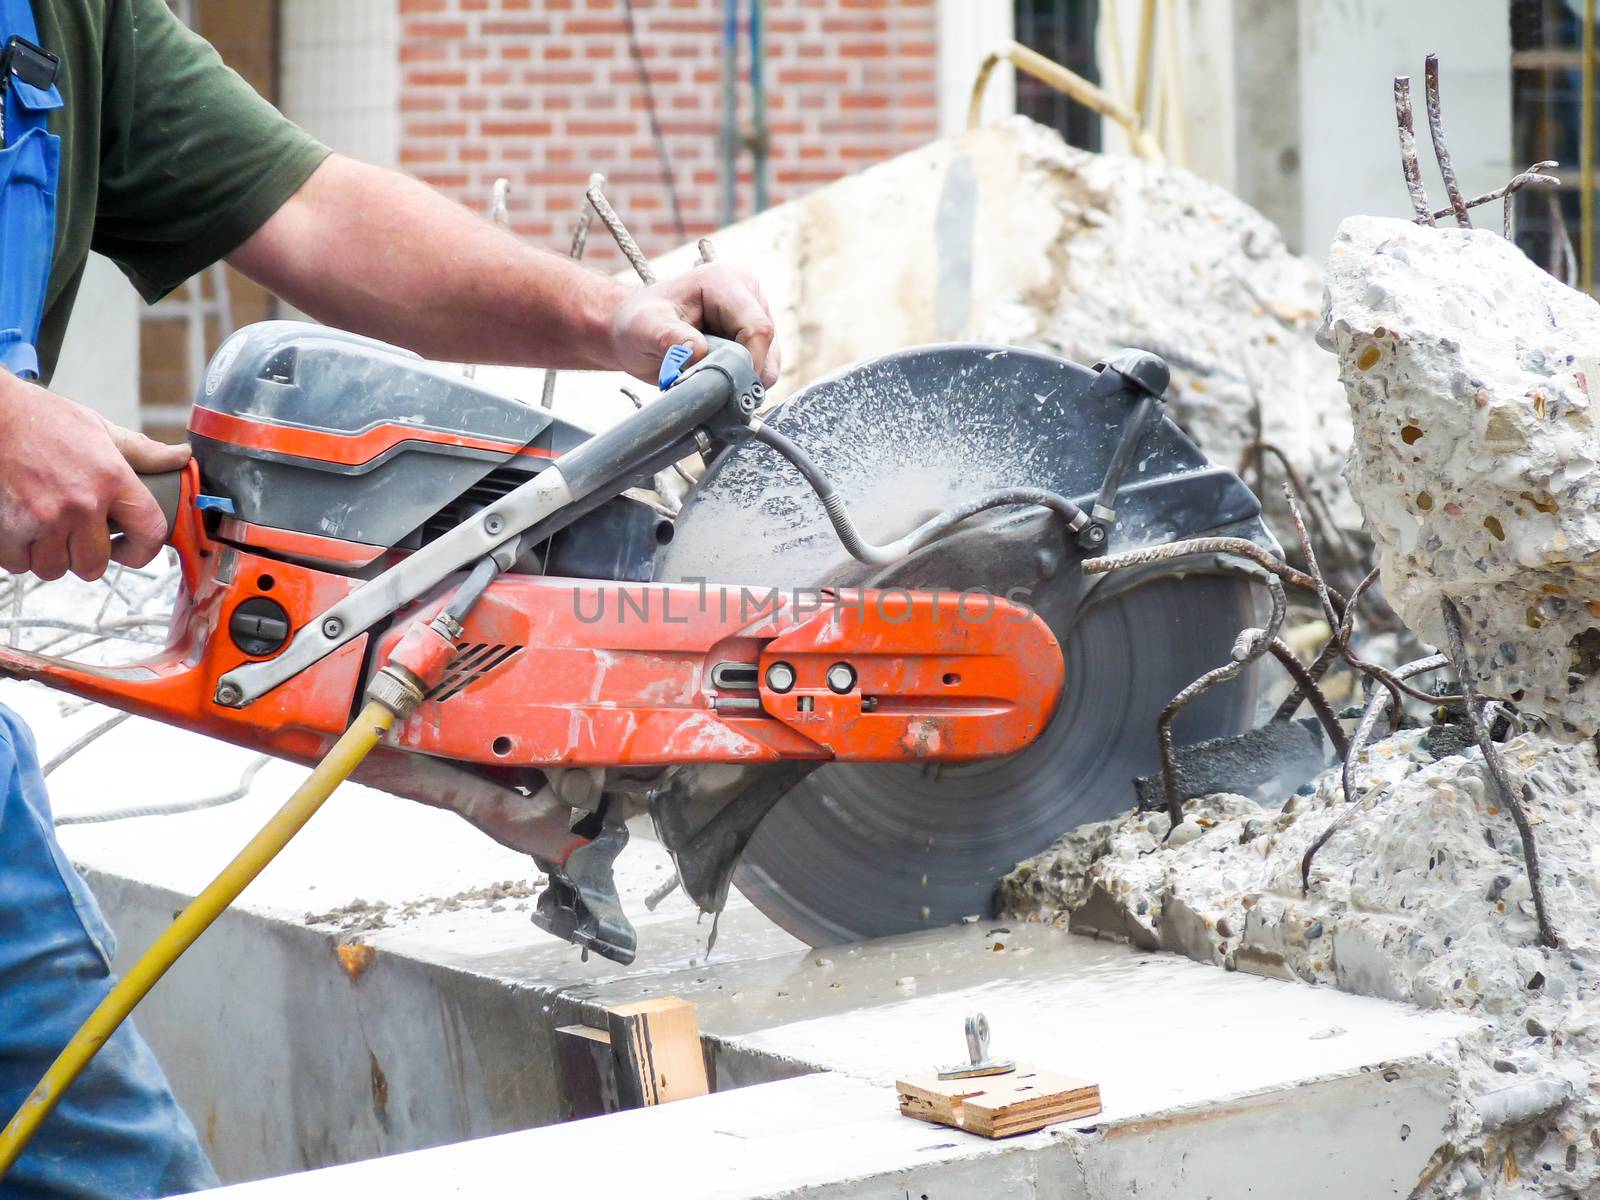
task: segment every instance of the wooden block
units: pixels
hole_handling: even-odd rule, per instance
[[[909,1117],[950,1126],[993,1139],[1037,1130],[1048,1125],[1092,1115],[1102,1111],[1098,1085],[1077,1078],[1020,1065],[1015,1070],[995,1076],[942,1080],[934,1072],[896,1081],[901,1112]]]
[[[695,1011],[691,1003],[675,997],[660,997],[608,1010],[610,1038],[616,1064],[618,1093],[624,1108],[652,1105],[708,1094],[709,1086]]]
[[[580,1119],[619,1111],[622,1107],[618,1092],[617,1075],[609,1032],[578,1025],[556,1028],[557,1056],[563,1083],[564,1119]]]

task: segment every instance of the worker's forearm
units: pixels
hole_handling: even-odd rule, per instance
[[[612,335],[616,311],[630,290],[559,255],[537,250],[421,184],[396,173],[334,155],[230,260],[236,267],[306,313],[325,322],[405,346],[429,357],[459,361],[604,369],[618,365]]]

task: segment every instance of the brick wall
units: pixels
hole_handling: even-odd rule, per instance
[[[510,178],[513,227],[532,240],[564,249],[590,171],[606,173],[609,194],[648,255],[679,242],[650,127],[638,70],[629,50],[620,0],[401,0],[401,167],[478,211],[486,211],[496,177]],[[777,203],[925,142],[937,134],[935,0],[768,0],[767,53],[771,201]],[[719,227],[718,134],[721,118],[721,0],[633,0],[638,32],[687,230],[691,236]],[[739,215],[753,212],[749,153],[741,157]],[[741,123],[749,122],[748,54],[741,25]],[[621,264],[609,239],[591,240],[591,258],[598,264]]]

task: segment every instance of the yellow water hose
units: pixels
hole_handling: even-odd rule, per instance
[[[84,1022],[0,1134],[0,1182],[10,1170],[40,1126],[88,1063],[163,975],[293,838],[392,727],[397,715],[379,700],[369,700],[360,714],[292,796],[218,876],[181,913],[134,966],[119,981]]]

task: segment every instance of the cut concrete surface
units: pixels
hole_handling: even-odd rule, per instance
[[[1336,992],[1263,980],[1038,928],[976,924],[863,946],[808,951],[735,899],[709,963],[701,925],[680,895],[647,916],[641,899],[665,877],[666,855],[642,837],[621,858],[623,902],[640,926],[641,958],[629,968],[582,956],[528,923],[530,865],[449,814],[346,787],[159,987],[138,1016],[227,1180],[252,1179],[499,1134],[507,1137],[273,1185],[309,1195],[387,1190],[404,1196],[480,1192],[529,1186],[576,1193],[614,1177],[614,1194],[697,1195],[901,1196],[940,1185],[945,1195],[1118,1196],[1160,1185],[1188,1194],[1221,1193],[1236,1185],[1330,1195],[1406,1194],[1447,1132],[1452,1048],[1474,1022]],[[119,930],[124,967],[278,804],[303,772],[274,763],[244,801],[204,812],[63,828],[64,845],[85,868]],[[760,1090],[541,1130],[566,1116],[554,1067],[553,1028],[597,1019],[603,1006],[668,993],[696,1003],[719,1090],[765,1084]],[[962,1020],[977,1009],[991,1018],[997,1051],[1097,1081],[1105,1101],[1101,1117],[997,1145],[898,1116],[892,1079],[962,1057]],[[249,756],[167,728],[130,720],[51,776],[58,810],[76,814],[127,801],[131,790],[178,797],[228,783]],[[33,685],[3,683],[0,698],[33,720],[46,758],[102,717],[91,707],[62,716],[60,698]]]

